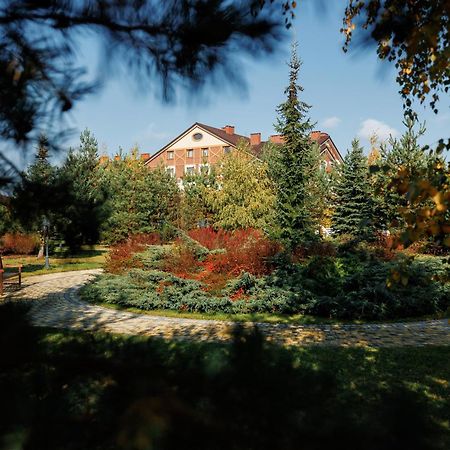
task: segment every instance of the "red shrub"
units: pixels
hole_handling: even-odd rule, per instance
[[[211,226],[206,228],[200,228],[194,229],[188,232],[188,235],[193,239],[200,243],[203,246],[210,250],[220,249],[223,248],[227,248],[227,244],[230,239],[231,233],[223,230],[224,229],[214,230]]]
[[[209,255],[205,263],[214,272],[227,273],[231,275],[237,275],[243,271],[251,273],[255,275],[262,275],[270,273],[271,269],[271,264],[270,259],[280,251],[280,245],[269,240],[258,230],[248,229],[246,230],[238,230],[228,235],[225,243],[227,252]]]
[[[105,263],[105,270],[111,273],[120,273],[130,268],[143,267],[140,262],[133,258],[134,253],[143,251],[147,245],[161,244],[161,236],[157,233],[152,233],[150,234],[140,234],[131,236],[126,240],[111,247]]]
[[[36,234],[8,233],[0,239],[0,251],[5,254],[15,254],[26,255],[33,254],[39,248],[40,242],[40,237]]]
[[[164,270],[182,278],[193,278],[200,269],[202,265],[195,255],[193,249],[184,244],[180,241],[176,241],[173,251],[168,254],[167,255],[164,261]]]

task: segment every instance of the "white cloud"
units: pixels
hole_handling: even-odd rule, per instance
[[[135,140],[139,141],[143,141],[145,142],[154,139],[159,140],[164,139],[169,137],[169,135],[166,131],[158,130],[155,123],[151,122],[146,126],[144,130],[135,137]]]
[[[338,117],[335,116],[324,119],[320,125],[324,128],[335,128],[341,123],[341,119]]]
[[[395,137],[400,134],[396,129],[391,127],[383,122],[379,121],[375,119],[366,119],[361,123],[361,127],[358,132],[358,136],[365,139],[370,140],[371,136],[375,134],[379,140],[384,140],[388,139],[391,135]]]

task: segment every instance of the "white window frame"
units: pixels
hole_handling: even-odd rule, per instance
[[[185,165],[184,172],[187,175],[191,175],[196,173],[196,165],[194,164],[188,164],[190,165]],[[194,169],[192,173],[190,173],[189,174],[188,169],[192,169],[190,168]]]
[[[194,156],[194,149],[187,149],[186,152],[186,157],[189,158],[193,158]],[[191,153],[191,155],[188,154]]]
[[[202,154],[202,158],[207,157],[209,157],[209,148],[206,147],[201,149]],[[206,151],[206,155],[205,153]]]
[[[176,167],[174,165],[170,165],[165,167],[166,172],[170,174],[171,176],[175,178],[176,176]]]
[[[168,151],[167,152],[167,159],[170,160],[174,160],[175,156],[174,151],[170,150]]]

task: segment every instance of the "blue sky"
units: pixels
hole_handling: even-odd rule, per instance
[[[253,132],[261,132],[263,139],[274,133],[273,125],[276,119],[276,106],[285,99],[283,92],[288,80],[288,68],[285,63],[289,59],[290,43],[288,43],[271,57],[258,61],[242,57],[237,60],[235,70],[243,74],[247,82],[247,91],[223,84],[207,90],[203,96],[183,97],[173,104],[164,104],[154,95],[137,86],[134,79],[125,73],[109,78],[101,91],[79,103],[69,117],[69,122],[77,131],[67,144],[77,145],[79,132],[86,127],[92,131],[98,140],[101,153],[115,154],[120,146],[127,150],[137,143],[142,152],[154,152],[196,121],[219,127],[227,124],[234,125],[237,133],[247,135]],[[402,103],[395,80],[395,69],[377,59],[375,50],[351,51],[348,55],[342,52],[343,37],[339,34],[344,2],[330,0],[327,15],[313,7],[310,2],[299,6],[291,35],[299,43],[299,54],[303,62],[299,81],[304,86],[303,100],[312,105],[310,116],[317,124],[315,128],[329,133],[340,150],[344,154],[355,136],[367,146],[367,136],[374,131],[383,139],[390,133],[398,134],[402,132]],[[418,116],[427,123],[426,143],[433,143],[440,137],[447,137],[450,126],[450,104],[446,98],[440,105],[440,113],[436,117],[429,108],[417,107]],[[79,48],[80,62],[102,71],[94,40],[85,40]],[[148,91],[157,90],[157,80],[148,84]]]

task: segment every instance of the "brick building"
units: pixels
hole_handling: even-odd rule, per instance
[[[260,154],[266,141],[261,141],[261,133],[253,133],[248,137],[235,133],[235,127],[228,125],[218,128],[199,123],[195,123],[158,151],[147,159],[145,163],[149,168],[155,168],[163,164],[169,172],[179,180],[183,178],[185,174],[195,173],[203,169],[208,170],[209,166],[216,164],[224,154],[231,152],[235,149],[240,141],[247,142],[250,146],[251,151],[256,157]],[[342,163],[342,157],[339,151],[328,134],[320,131],[313,131],[310,138],[318,143],[321,151],[326,169],[331,170],[332,165]],[[271,143],[279,144],[283,142],[283,137],[279,135],[273,135],[268,138]]]

